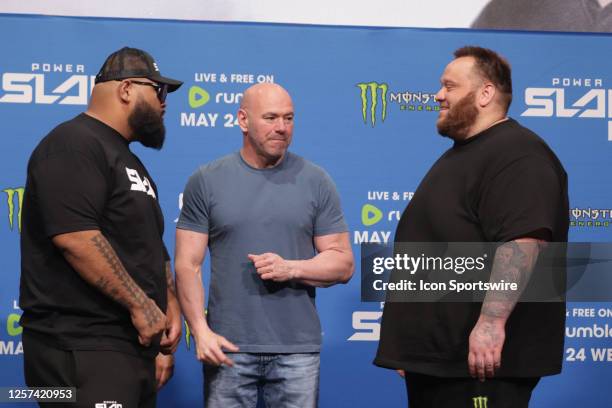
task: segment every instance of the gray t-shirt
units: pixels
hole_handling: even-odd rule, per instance
[[[211,265],[211,278],[207,318],[211,329],[240,347],[241,352],[282,353],[319,352],[321,343],[321,329],[315,306],[315,288],[294,282],[279,283],[261,280],[247,255],[273,252],[288,260],[310,259],[316,254],[313,237],[347,231],[337,192],[331,179],[324,170],[298,156],[288,152],[282,162],[274,168],[258,169],[249,166],[237,152],[202,166],[190,177],[184,192],[182,209],[177,228],[209,234]]]

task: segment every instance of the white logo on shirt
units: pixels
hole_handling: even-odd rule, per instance
[[[128,178],[132,183],[131,188],[132,191],[138,191],[146,193],[156,199],[156,195],[150,182],[146,177],[141,178],[137,171],[126,167],[126,171]]]
[[[103,401],[105,402],[95,404],[95,408],[121,408],[124,406],[120,403],[115,402],[117,401]]]

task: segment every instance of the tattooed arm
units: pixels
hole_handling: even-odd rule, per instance
[[[166,261],[165,268],[167,283],[167,299],[166,322],[166,328],[162,337],[161,344],[161,351],[165,354],[171,354],[175,352],[180,341],[181,331],[181,318],[180,309],[176,295],[176,289],[171,267],[171,261]]]
[[[480,316],[469,338],[469,348],[468,363],[470,374],[474,377],[478,377],[482,382],[487,377],[492,378],[501,365],[501,354],[505,338],[505,324],[529,280],[541,247],[546,244],[545,241],[529,238],[522,238],[502,244],[496,251],[490,279],[490,283],[501,282],[516,283],[519,290],[495,291],[488,291],[482,306]]]
[[[166,326],[166,318],[155,302],[144,293],[127,272],[106,238],[97,230],[90,230],[61,234],[54,236],[52,241],[62,252],[65,258],[83,279],[106,295],[119,303],[129,310],[132,322],[138,333],[140,343],[145,346],[150,345],[152,338],[162,332]]]

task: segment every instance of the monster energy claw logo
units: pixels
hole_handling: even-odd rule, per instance
[[[487,406],[488,398],[485,396],[480,396],[478,397],[473,397],[474,408],[488,408]]]
[[[185,333],[185,339],[186,345],[188,350],[190,350],[191,336],[190,329],[188,324],[186,320],[184,321]]]
[[[21,232],[21,223],[22,207],[24,191],[23,187],[18,188],[9,188],[1,190],[7,194],[8,215],[10,228],[12,231],[14,227],[15,209],[15,204],[14,199],[16,193],[18,200],[18,210],[17,215],[19,232]]]
[[[362,113],[364,124],[367,124],[367,120],[368,94],[371,100],[369,112],[372,125],[374,127],[376,120],[376,108],[378,104],[378,94],[380,89],[381,109],[381,118],[384,123],[386,117],[387,105],[387,97],[388,85],[385,83],[370,82],[368,83],[359,83],[355,86],[360,87],[361,95]]]

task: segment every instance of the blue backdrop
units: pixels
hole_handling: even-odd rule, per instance
[[[509,114],[542,136],[559,156],[570,176],[571,241],[611,241],[612,197],[608,175],[612,174],[612,89],[607,89],[612,80],[612,43],[610,35],[599,35],[453,30],[345,28],[306,26],[4,16],[0,16],[0,120],[2,167],[0,172],[1,210],[0,232],[2,283],[0,287],[0,386],[23,385],[18,299],[19,273],[19,219],[27,159],[36,144],[52,127],[84,110],[96,74],[107,55],[127,44],[152,52],[164,74],[184,80],[186,85],[168,98],[166,147],[160,152],[133,146],[155,179],[166,220],[166,245],[174,248],[174,223],[179,213],[180,195],[188,176],[201,164],[238,149],[242,141],[235,114],[242,91],[255,82],[272,81],[285,86],[293,96],[297,116],[292,150],[327,169],[338,186],[357,257],[360,242],[392,242],[396,221],[426,171],[451,142],[436,135],[434,122],[438,112],[433,97],[439,86],[439,76],[456,48],[470,43],[496,49],[512,62],[514,77],[514,100]],[[371,366],[378,339],[381,304],[360,302],[360,270],[348,285],[319,290],[317,300],[324,332],[320,405],[324,407],[405,407],[404,385],[396,373]],[[533,407],[610,407],[609,380],[612,374],[612,339],[594,328],[610,324],[611,305],[605,303],[569,304],[564,373],[542,381],[533,398]],[[201,406],[201,367],[184,338],[178,352],[174,378],[161,392],[159,406]]]

